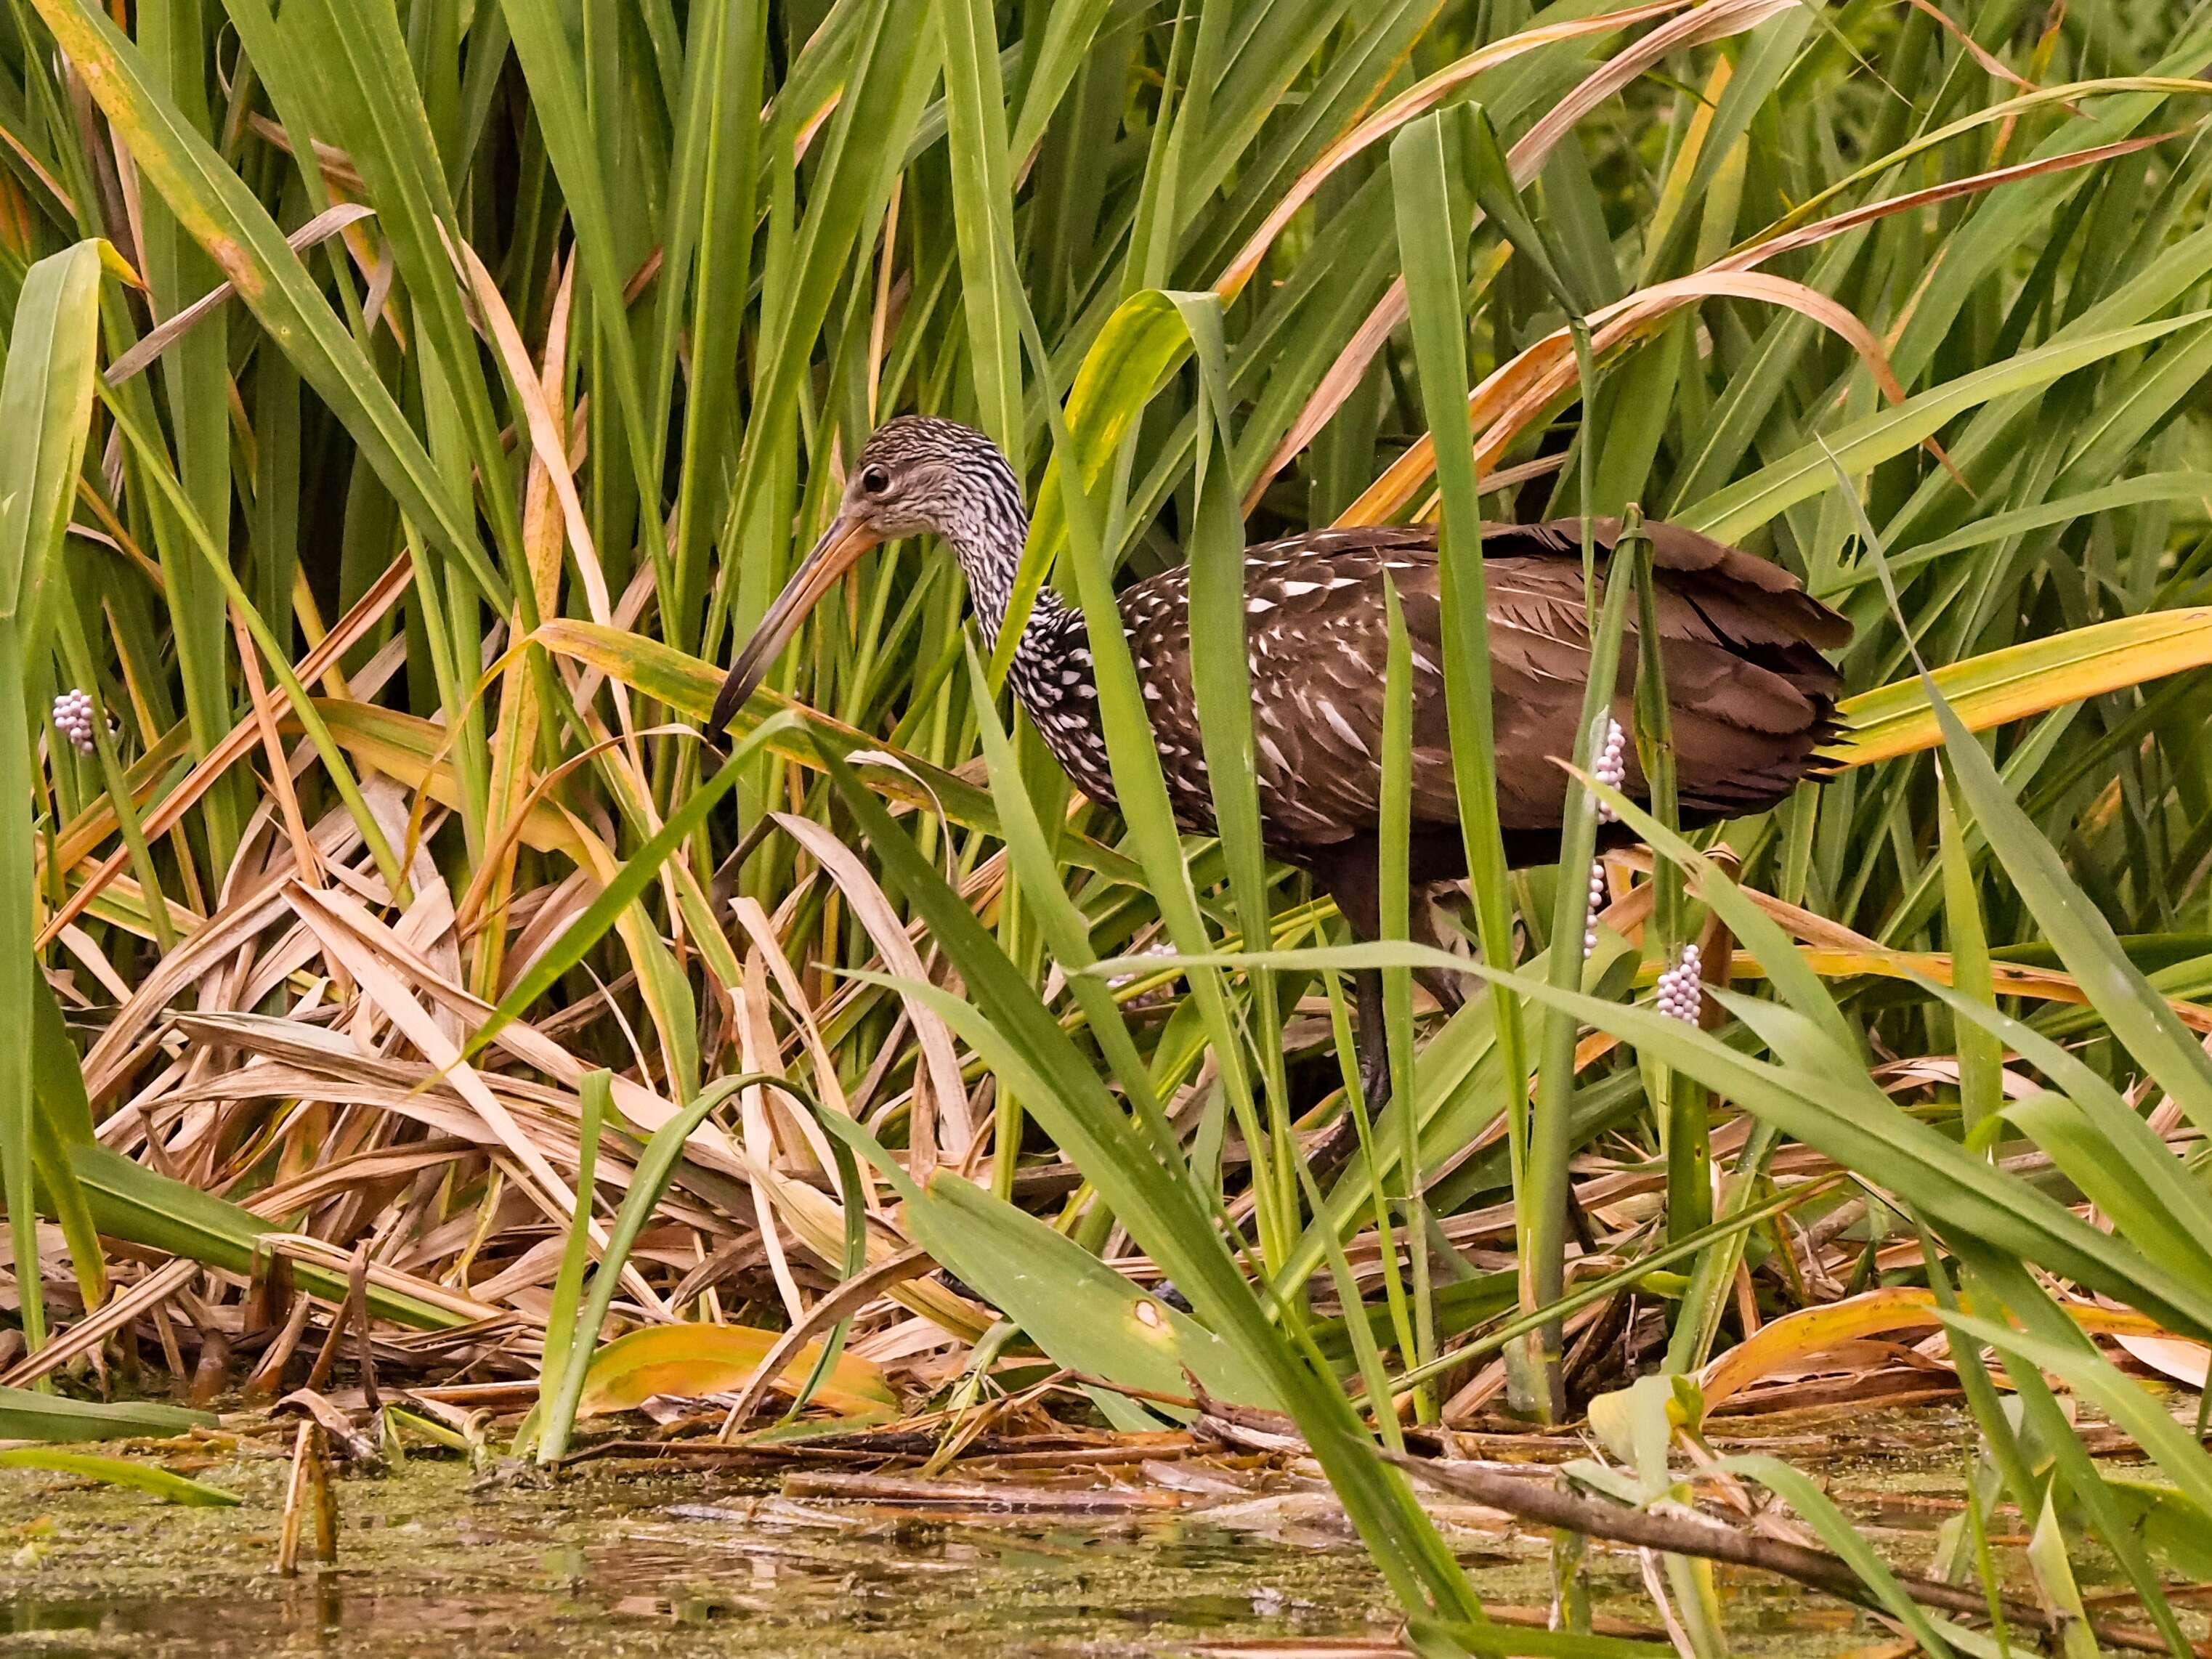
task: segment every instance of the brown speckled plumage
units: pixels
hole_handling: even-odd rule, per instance
[[[1457,829],[1441,666],[1442,625],[1435,532],[1421,526],[1317,532],[1251,549],[1247,560],[1245,617],[1261,810],[1271,852],[1291,863],[1374,831],[1379,803],[1386,625],[1382,594],[1386,573],[1403,606],[1414,670],[1413,816],[1416,829]],[[1830,725],[1838,676],[1818,648],[1847,640],[1850,628],[1776,567],[1674,526],[1650,526],[1662,590],[1659,610],[1682,811],[1692,823],[1741,815],[1771,806],[1808,770]],[[1571,756],[1589,664],[1577,522],[1489,528],[1485,544],[1501,821],[1524,862],[1539,861],[1555,842],[1566,779],[1549,758]],[[1119,601],[1178,818],[1193,832],[1212,829],[1211,799],[1190,678],[1186,569],[1177,568],[1130,586]],[[1064,733],[1048,720],[1045,738],[1088,794],[1111,802],[1094,720]],[[1636,640],[1632,629],[1621,671],[1619,719],[1631,720]],[[1594,526],[1596,545],[1608,554],[1619,526],[1608,520]],[[1626,792],[1639,795],[1644,781],[1632,757]]]
[[[1310,872],[1363,938],[1376,933],[1376,848],[1386,659],[1385,575],[1401,596],[1414,665],[1410,874],[1424,885],[1466,874],[1444,712],[1437,532],[1418,526],[1317,531],[1249,550],[1243,601],[1263,835],[1272,855]],[[1821,653],[1846,644],[1851,628],[1778,567],[1675,526],[1650,524],[1681,815],[1692,825],[1768,809],[1818,767],[1817,748],[1831,733],[1838,675]],[[1566,778],[1555,761],[1571,756],[1589,666],[1579,520],[1487,529],[1485,538],[1498,801],[1510,862],[1528,866],[1556,860]],[[808,567],[881,540],[932,531],[950,544],[966,575],[983,634],[996,641],[1028,530],[1017,478],[984,434],[945,420],[905,416],[885,424],[856,457],[838,520]],[[1177,568],[1131,585],[1118,602],[1175,812],[1186,830],[1211,831],[1213,811],[1191,680],[1187,570]],[[1010,684],[1053,753],[1086,795],[1113,805],[1087,633],[1081,616],[1048,594],[1041,595],[1011,664]],[[794,620],[780,611],[732,669],[710,731],[745,696]],[[1379,992],[1366,975],[1360,988],[1363,1073],[1380,1082]],[[1618,684],[1616,719],[1631,722],[1637,640],[1632,619]],[[1595,545],[1608,555],[1620,527],[1609,519],[1592,525]],[[1644,784],[1631,750],[1625,792],[1640,798]]]

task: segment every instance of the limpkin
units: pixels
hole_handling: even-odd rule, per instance
[[[1378,826],[1386,678],[1385,573],[1400,596],[1413,669],[1409,876],[1421,890],[1467,875],[1447,732],[1437,531],[1419,526],[1314,531],[1248,550],[1243,597],[1263,840],[1269,855],[1308,872],[1362,939],[1379,934]],[[1649,522],[1682,823],[1698,826],[1771,807],[1812,769],[1831,721],[1839,676],[1820,651],[1845,644],[1852,629],[1781,568],[1679,526]],[[988,435],[945,419],[902,416],[879,428],[855,459],[836,518],[774,602],[720,687],[707,732],[716,738],[811,606],[868,548],[929,532],[950,544],[964,574],[984,638],[994,648],[1027,536],[1028,519],[1017,476]],[[1579,520],[1486,526],[1484,538],[1499,811],[1509,862],[1519,867],[1557,860],[1567,778],[1554,759],[1573,755],[1589,663]],[[1212,807],[1191,678],[1186,568],[1174,568],[1129,586],[1118,599],[1173,809],[1186,832],[1212,833]],[[1008,680],[1048,749],[1088,798],[1115,805],[1084,617],[1048,592],[1039,595],[1011,663]],[[1367,1100],[1379,1103],[1387,1075],[1379,973],[1355,975],[1359,1066]],[[1632,623],[1620,664],[1616,718],[1631,719],[1636,636]],[[1413,905],[1416,937],[1436,942],[1427,904]],[[1623,792],[1638,799],[1644,783],[1631,748]],[[1596,520],[1593,542],[1610,553],[1619,521]],[[1439,975],[1424,981],[1449,1003],[1457,994]]]

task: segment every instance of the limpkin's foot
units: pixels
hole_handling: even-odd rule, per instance
[[[1378,1116],[1391,1094],[1389,1056],[1382,1013],[1378,977],[1371,1004],[1378,1012],[1359,1022],[1357,1041],[1361,1093],[1370,1123]],[[1357,1143],[1357,1127],[1348,1102],[1344,1114],[1308,1154],[1309,1164],[1318,1182],[1336,1171]],[[1417,977],[1449,1015],[1464,1005],[1464,995],[1453,975],[1442,970],[1419,969]]]
[[[1456,1012],[1465,1004],[1465,994],[1456,975],[1444,969],[1425,968],[1415,970],[1415,979],[1448,1015]]]
[[[1175,1310],[1188,1315],[1193,1311],[1192,1305],[1186,1296],[1170,1279],[1163,1279],[1157,1282],[1153,1289],[1153,1294],[1156,1298]]]
[[[1464,981],[1459,974],[1440,968],[1424,967],[1413,969],[1414,978],[1448,1015],[1456,1012],[1465,1002]],[[1436,906],[1421,894],[1415,894],[1409,912],[1409,935],[1414,942],[1441,951],[1449,950],[1439,930]]]
[[[1329,1182],[1346,1163],[1358,1144],[1357,1125],[1348,1101],[1345,1110],[1320,1139],[1305,1150],[1304,1155],[1308,1169],[1317,1188],[1325,1191]]]

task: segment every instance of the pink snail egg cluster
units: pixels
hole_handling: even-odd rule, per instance
[[[1606,738],[1595,758],[1592,771],[1595,779],[1609,788],[1620,790],[1626,781],[1626,732],[1618,720],[1608,718]],[[1616,822],[1618,816],[1610,806],[1600,800],[1595,803],[1595,812],[1599,823]]]
[[[1703,992],[1699,950],[1695,944],[1686,945],[1676,964],[1661,974],[1656,982],[1656,1006],[1660,1012],[1694,1025],[1698,1022],[1702,1007]]]
[[[94,752],[94,710],[90,695],[81,688],[64,693],[56,698],[52,708],[52,720],[56,727],[65,735],[81,753],[89,755]]]

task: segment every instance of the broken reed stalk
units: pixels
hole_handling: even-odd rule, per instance
[[[380,1416],[382,1407],[374,1358],[371,1322],[367,1302],[368,1244],[366,1239],[357,1243],[349,1263],[347,1298],[337,1322],[340,1327],[350,1322],[356,1340],[356,1362],[367,1412],[372,1417]]]
[[[285,1577],[297,1576],[302,1524],[312,1516],[316,1558],[327,1565],[337,1559],[337,1504],[329,1473],[329,1450],[326,1433],[320,1423],[311,1417],[301,1424],[295,1441],[280,1534],[276,1572]]]
[[[1872,1593],[1849,1564],[1837,1555],[1788,1541],[1749,1534],[1712,1520],[1686,1514],[1663,1515],[1577,1495],[1541,1480],[1383,1451],[1379,1455],[1432,1486],[1530,1522],[1611,1541],[1770,1571],[1880,1612]],[[1898,1572],[1897,1583],[1914,1601],[1947,1612],[1986,1618],[1990,1602],[1982,1591]],[[2166,1653],[2168,1645],[2157,1633],[2091,1620],[2086,1621],[2100,1644],[2137,1651]],[[2001,1606],[2007,1621],[2048,1633],[2060,1633],[2069,1621],[2033,1604],[2006,1599]],[[2212,1644],[2199,1643],[2193,1649],[2199,1656],[2212,1656]]]

